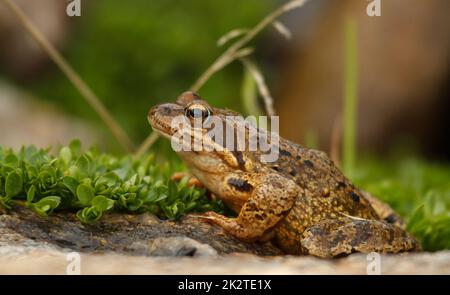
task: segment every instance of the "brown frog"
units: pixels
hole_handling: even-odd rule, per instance
[[[264,241],[271,240],[287,254],[307,254],[323,257],[335,257],[356,252],[388,252],[393,253],[420,250],[420,246],[416,239],[404,230],[404,226],[398,215],[387,205],[354,186],[339,170],[324,152],[306,148],[279,137],[278,146],[278,160],[271,162],[261,162],[261,151],[235,150],[222,145],[223,149],[178,152],[192,173],[206,188],[223,201],[237,214],[237,218],[230,218],[211,211],[199,216],[218,225],[231,234],[242,240],[249,241]],[[188,120],[207,120],[211,117],[219,118],[224,125],[236,129],[242,121],[232,119],[237,113],[212,107],[193,92],[184,92],[175,103],[163,104],[154,107],[149,111],[148,118],[153,129],[169,139],[182,128],[173,125],[172,120],[183,116]],[[207,128],[198,130],[202,138],[210,142]],[[244,127],[246,141],[251,128],[258,128],[247,123]]]

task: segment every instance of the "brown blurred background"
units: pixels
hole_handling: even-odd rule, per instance
[[[358,25],[359,73],[358,141],[361,147],[384,151],[400,140],[411,138],[427,153],[449,156],[450,101],[449,96],[450,55],[450,1],[442,0],[396,0],[382,1],[382,15],[378,17],[368,17],[366,13],[367,1],[352,0],[338,1],[325,1],[317,1],[302,12],[291,15],[289,25],[295,31],[294,40],[289,46],[283,45],[281,49],[284,55],[278,75],[276,88],[279,101],[277,106],[283,122],[282,133],[293,140],[301,141],[307,132],[312,131],[319,136],[320,146],[329,147],[334,121],[341,116],[343,90],[344,28],[345,18],[352,17],[356,19]],[[291,123],[298,127],[292,128]]]

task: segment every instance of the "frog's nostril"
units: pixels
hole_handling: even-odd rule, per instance
[[[171,112],[171,108],[168,106],[161,106],[159,110],[159,113],[162,115],[169,115]]]

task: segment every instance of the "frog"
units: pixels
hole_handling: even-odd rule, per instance
[[[405,228],[405,224],[399,215],[387,204],[356,187],[324,152],[302,146],[281,137],[277,138],[278,158],[273,161],[261,161],[264,151],[232,148],[222,145],[222,149],[176,150],[193,176],[200,183],[216,198],[220,199],[234,212],[236,216],[226,216],[212,211],[193,215],[198,218],[221,227],[224,231],[240,240],[248,242],[271,242],[288,255],[310,255],[322,258],[330,258],[346,256],[353,253],[397,253],[422,250],[420,244]],[[192,123],[195,120],[205,121],[212,117],[217,118],[225,125],[236,130],[243,121],[229,118],[241,117],[237,112],[226,109],[215,108],[193,91],[188,91],[181,94],[174,103],[165,103],[154,106],[148,111],[148,120],[152,128],[163,137],[171,139],[182,127],[173,123],[174,118],[183,118]],[[208,135],[208,128],[199,126],[197,135],[206,140],[212,140]],[[248,132],[262,129],[254,125],[246,124],[242,130]]]

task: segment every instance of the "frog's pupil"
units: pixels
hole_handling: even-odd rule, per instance
[[[209,111],[206,109],[198,107],[191,107],[186,110],[186,115],[190,117],[195,119],[198,118],[205,118],[209,116]]]
[[[203,110],[198,108],[194,108],[196,109],[192,109],[191,112],[191,116],[194,118],[199,118],[203,117]]]

